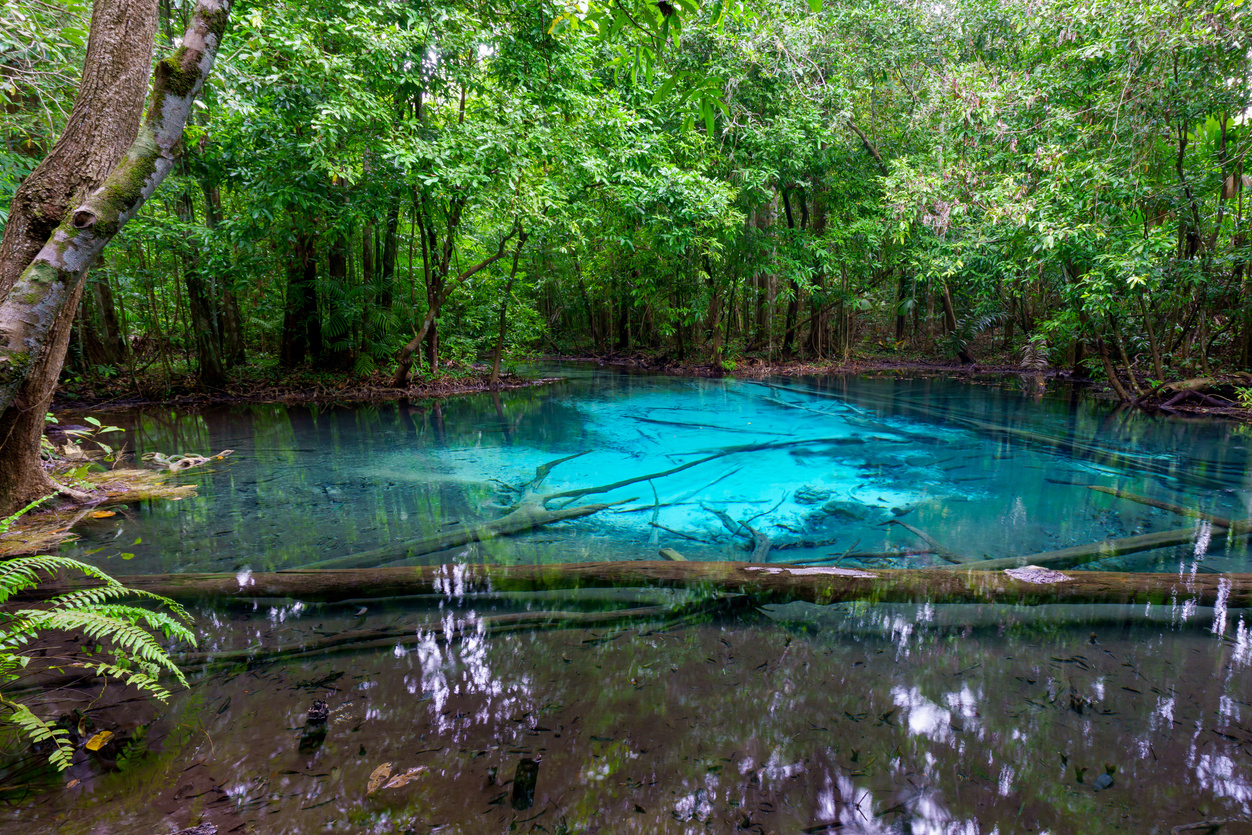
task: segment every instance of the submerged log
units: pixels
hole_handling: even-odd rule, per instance
[[[729,614],[751,607],[741,599],[717,598],[689,604],[642,606],[597,612],[565,611],[542,611],[518,612],[460,618],[443,618],[430,622],[346,631],[305,642],[281,646],[257,647],[235,650],[182,653],[178,659],[180,667],[242,663],[257,664],[276,659],[291,660],[342,652],[411,645],[431,639],[446,643],[467,636],[499,635],[513,632],[622,626],[644,622],[661,622],[675,624],[718,614]]]
[[[1228,529],[1232,523],[1230,519],[1205,512],[1142,496],[1119,489],[1097,485],[1089,485],[1088,489],[1110,495],[1130,501],[1164,510],[1180,515],[1205,520]]]
[[[848,601],[1017,604],[1090,603],[1168,603],[1188,601],[1200,606],[1225,605],[1232,608],[1252,605],[1252,574],[1205,575],[1181,578],[1176,574],[1076,572],[1070,574],[1036,568],[1005,571],[971,570],[966,565],[951,569],[854,569],[732,562],[656,561],[620,561],[514,566],[457,564],[345,570],[300,570],[269,573],[140,575],[124,578],[129,587],[182,601],[218,598],[289,598],[323,602],[416,595],[438,595],[453,599],[484,593],[524,592],[615,587],[691,588],[705,592],[742,593],[763,604],[802,601],[823,604]],[[42,584],[35,593],[45,598],[95,584],[88,582]]]
[[[948,571],[967,569],[985,571],[1009,569],[1032,565],[1053,568],[1070,568],[1112,557],[1193,543],[1198,533],[1194,527],[1189,527],[1073,546],[1054,551],[1022,556],[983,560],[943,569]],[[1244,539],[1252,534],[1252,521],[1231,522],[1229,529],[1215,526],[1211,533],[1212,540],[1229,539]]]

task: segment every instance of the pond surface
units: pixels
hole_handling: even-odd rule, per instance
[[[747,559],[759,543],[739,522],[770,539],[767,561],[858,563],[858,553],[879,555],[865,565],[910,567],[941,564],[932,543],[969,558],[1018,556],[1155,531],[1196,528],[1193,542],[1097,563],[1092,568],[1140,571],[1250,570],[1245,542],[1210,542],[1205,523],[1090,489],[1112,488],[1223,517],[1245,518],[1252,498],[1249,428],[1224,422],[1170,420],[1110,413],[1109,405],[1071,396],[1039,397],[1005,387],[933,379],[801,378],[759,382],[661,377],[567,367],[565,383],[432,405],[327,408],[254,406],[184,414],[164,410],[109,416],[128,429],[131,450],[209,454],[232,448],[230,459],[184,477],[200,487],[197,498],[145,505],[122,517],[92,522],[70,555],[89,554],[117,573],[298,568],[394,546],[360,564],[435,563],[458,560],[510,563],[655,558],[659,547],[675,548],[690,560]],[[437,534],[452,526],[499,518],[542,464],[577,455],[551,469],[539,492],[581,490],[657,474],[706,459],[685,469],[573,501],[616,503],[594,515],[514,536],[407,556],[397,544]]]
[[[1247,611],[1198,608],[1181,599],[1167,606],[815,605],[734,606],[675,591],[628,589],[467,595],[449,594],[328,604],[273,600],[194,605],[201,647],[183,656],[192,686],[161,708],[117,688],[64,687],[43,694],[38,713],[88,716],[87,733],[110,729],[115,739],[94,755],[79,748],[71,772],[43,782],[53,789],[0,808],[0,832],[163,833],[208,821],[222,833],[833,833],[935,835],[1252,832],[1252,631]],[[763,540],[735,527],[741,521],[769,540],[768,561],[914,566],[940,563],[936,550],[999,558],[1154,531],[1194,530],[1184,544],[1091,564],[1092,568],[1179,572],[1249,570],[1245,548],[1210,539],[1206,523],[1088,488],[1106,487],[1225,517],[1248,517],[1248,436],[1240,426],[1119,416],[1085,399],[926,379],[804,379],[755,382],[663,378],[572,368],[566,382],[539,389],[425,405],[320,410],[263,406],[189,414],[152,412],[110,419],[132,427],[132,449],[205,454],[234,449],[229,459],[185,476],[200,485],[197,498],[134,507],[120,517],[95,521],[68,553],[88,554],[116,573],[290,568],[366,554],[366,562],[560,562],[654,557],[665,546],[694,559],[749,559]],[[699,464],[576,500],[619,503],[594,514],[506,537],[407,556],[393,545],[502,515],[542,465],[575,454],[549,471],[540,492],[578,491]],[[0,770],[5,786],[40,783],[30,760]],[[308,719],[325,702],[326,724]]]

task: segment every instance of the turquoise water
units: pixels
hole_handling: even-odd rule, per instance
[[[336,602],[225,599],[192,603],[200,646],[180,656],[191,683],[161,706],[114,685],[57,686],[30,696],[37,714],[115,737],[95,754],[79,745],[66,775],[40,775],[38,757],[0,759],[0,785],[16,798],[0,809],[0,832],[171,832],[206,821],[222,832],[311,833],[855,833],[859,835],[962,835],[1252,832],[1252,644],[1248,612],[1172,600],[1164,605],[802,604],[659,612],[657,606],[712,602],[699,593],[625,588],[465,596],[454,584],[435,595]],[[1223,517],[1247,517],[1247,430],[1224,422],[1150,420],[1066,393],[1037,397],[1011,379],[976,385],[928,379],[856,378],[750,381],[661,378],[573,367],[553,386],[421,405],[310,409],[260,406],[182,414],[165,410],[114,416],[139,452],[235,454],[183,477],[199,485],[196,498],[131,506],[118,516],[91,521],[73,550],[118,573],[294,567],[371,552],[365,563],[401,560],[399,543],[504,515],[539,467],[564,457],[537,490],[559,492],[604,486],[700,462],[680,471],[578,498],[616,504],[584,518],[405,558],[413,562],[475,561],[536,562],[653,557],[666,546],[698,559],[747,559],[768,538],[767,560],[926,566],[940,560],[935,548],[981,558],[1023,554],[1150,531],[1186,530],[1181,545],[1090,565],[1158,571],[1248,570],[1243,550],[1223,551],[1202,522],[1088,489],[1107,486]],[[330,718],[318,727],[307,717],[322,703]],[[634,622],[587,620],[644,611]]]
[[[392,546],[361,564],[461,561],[530,562],[654,558],[659,548],[674,548],[692,560],[748,559],[760,543],[740,522],[770,539],[764,560],[856,564],[911,567],[944,563],[934,545],[967,558],[1004,558],[1156,531],[1195,528],[1189,544],[1095,562],[1091,568],[1145,571],[1250,570],[1245,544],[1211,542],[1207,523],[1091,490],[1099,485],[1230,518],[1247,517],[1250,493],[1248,428],[1224,422],[1168,420],[1113,412],[1109,405],[1062,393],[1040,397],[1019,389],[1015,377],[991,386],[932,379],[805,378],[752,381],[641,376],[584,367],[564,367],[565,381],[546,387],[432,404],[329,408],[258,405],[185,414],[164,410],[108,416],[129,429],[128,445],[138,452],[210,454],[233,448],[230,459],[182,477],[200,488],[195,498],[137,506],[119,517],[89,523],[73,553],[92,553],[119,573],[294,568]],[[504,515],[540,465],[577,454],[552,469],[539,492],[580,490],[635,479],[708,458],[682,471],[549,505],[615,503],[593,515],[512,536],[405,557],[398,544]]]

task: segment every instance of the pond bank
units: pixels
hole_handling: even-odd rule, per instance
[[[523,377],[513,373],[503,374],[497,384],[491,385],[489,371],[471,368],[415,381],[406,388],[393,387],[389,375],[339,375],[313,374],[306,371],[294,372],[280,377],[270,373],[242,375],[222,389],[208,389],[198,386],[192,377],[180,379],[176,384],[160,389],[114,379],[107,388],[82,385],[58,389],[52,411],[63,412],[116,410],[158,405],[190,409],[212,406],[267,403],[302,404],[344,404],[402,400],[429,400],[476,393],[507,391],[548,384],[555,381],[552,377]]]
[[[637,353],[610,353],[602,355],[544,356],[546,361],[594,363],[599,366],[667,375],[755,380],[771,377],[828,376],[844,375],[929,377],[968,382],[994,380],[1014,376],[1019,378],[1024,389],[1042,394],[1051,385],[1072,386],[1097,399],[1119,402],[1107,381],[1075,375],[1070,370],[991,362],[963,364],[953,360],[889,360],[878,358],[855,358],[847,362],[768,361],[757,358],[746,358],[720,366],[708,363],[678,361],[668,357]],[[1127,408],[1138,408],[1141,401],[1145,411],[1176,417],[1220,417],[1244,423],[1252,423],[1252,410],[1228,399],[1229,405],[1198,390],[1194,402],[1172,402],[1163,398],[1186,390],[1187,383],[1204,382],[1206,378],[1162,384]],[[1244,375],[1216,375],[1212,382],[1219,387],[1229,378]]]

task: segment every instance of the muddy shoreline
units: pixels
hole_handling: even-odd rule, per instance
[[[55,413],[96,412],[151,406],[170,406],[186,409],[266,403],[340,405],[403,401],[439,400],[465,395],[511,391],[561,382],[561,376],[528,377],[515,373],[503,374],[497,384],[491,384],[488,370],[474,366],[429,379],[419,380],[406,388],[392,387],[389,376],[380,373],[364,376],[343,375],[338,377],[298,372],[280,377],[266,373],[244,376],[222,389],[204,389],[188,376],[158,393],[131,385],[121,392],[80,385],[58,389],[51,408]],[[535,362],[585,364],[621,370],[684,377],[759,379],[772,376],[783,377],[846,375],[936,377],[963,381],[986,380],[1017,376],[1025,389],[1041,393],[1054,384],[1081,390],[1085,396],[1117,402],[1105,382],[1073,375],[1069,370],[996,363],[963,364],[956,361],[857,359],[845,363],[789,361],[774,363],[754,358],[742,359],[728,368],[704,362],[687,362],[640,353],[600,355],[544,355]],[[1166,415],[1179,418],[1216,417],[1252,424],[1252,411],[1232,403],[1229,407],[1183,404]]]

